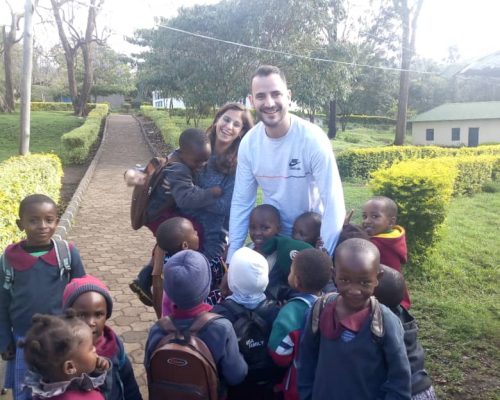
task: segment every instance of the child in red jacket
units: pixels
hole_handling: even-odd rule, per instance
[[[398,208],[396,204],[392,199],[382,196],[378,196],[370,199],[363,205],[362,222],[363,228],[370,237],[370,241],[379,249],[380,255],[380,263],[388,266],[402,273],[401,265],[407,262],[407,250],[405,232],[404,228],[396,224]],[[401,304],[405,309],[409,309],[411,305],[409,294],[405,283],[404,297]]]

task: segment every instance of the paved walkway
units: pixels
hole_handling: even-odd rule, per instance
[[[148,330],[156,319],[152,308],[145,307],[130,290],[128,285],[148,258],[154,243],[151,233],[145,227],[138,231],[133,231],[130,225],[129,211],[131,194],[131,188],[126,187],[123,178],[124,170],[138,163],[144,163],[150,159],[151,155],[140,132],[139,126],[133,117],[125,115],[114,115],[109,117],[107,138],[103,144],[103,151],[93,177],[84,196],[74,225],[69,234],[69,240],[73,241],[79,249],[87,272],[102,279],[109,286],[114,302],[113,312],[109,325],[122,337],[127,352],[133,363],[135,374],[144,396],[147,392],[146,387],[146,378],[143,366],[143,353]]]

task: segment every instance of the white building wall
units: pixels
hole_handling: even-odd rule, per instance
[[[455,146],[468,146],[468,136],[469,128],[479,128],[479,144],[486,143],[500,143],[500,119],[488,119],[486,120],[443,121],[417,122],[412,122],[412,143],[415,145],[432,145]],[[460,128],[460,141],[452,141],[452,128]],[[434,141],[426,141],[426,129],[434,129]]]

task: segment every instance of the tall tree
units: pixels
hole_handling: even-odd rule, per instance
[[[417,26],[418,19],[423,2],[423,0],[393,0],[395,11],[400,18],[402,34],[401,49],[401,61],[400,82],[398,102],[398,108],[395,140],[394,145],[403,145],[406,131],[408,100],[410,84],[410,70],[412,58],[415,52],[415,46]]]
[[[5,88],[4,101],[0,101],[0,104],[2,111],[12,113],[15,108],[14,87],[13,82],[12,59],[12,52],[14,45],[20,41],[24,35],[20,34],[18,38],[18,33],[20,29],[19,23],[24,14],[14,12],[9,2],[5,0],[5,3],[9,6],[11,20],[9,27],[5,26],[5,25],[1,27],[2,31],[2,37],[3,49],[2,47],[4,66],[4,80]]]
[[[93,82],[93,45],[104,45],[104,39],[98,37],[96,26],[96,18],[104,0],[89,0],[87,8],[87,14],[86,23],[84,29],[80,29],[75,18],[77,11],[77,6],[83,4],[75,0],[51,0],[52,9],[58,31],[59,36],[64,52],[68,77],[68,82],[69,90],[72,100],[75,115],[82,116],[86,115],[86,104],[89,98]],[[76,61],[78,50],[82,55],[84,71],[81,86],[78,84],[76,76]]]

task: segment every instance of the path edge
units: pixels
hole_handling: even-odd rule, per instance
[[[133,118],[135,119],[139,126],[143,137],[152,155],[156,157],[162,157],[161,153],[157,151],[149,139],[148,135],[146,133],[143,125],[142,122],[136,115],[132,114]]]
[[[84,195],[93,176],[97,165],[100,159],[103,149],[103,145],[107,137],[107,130],[109,117],[109,113],[106,118],[101,141],[99,147],[78,186],[73,195],[65,211],[61,217],[59,223],[53,236],[56,239],[63,240],[67,238],[71,230],[74,220],[77,216],[80,205]]]

